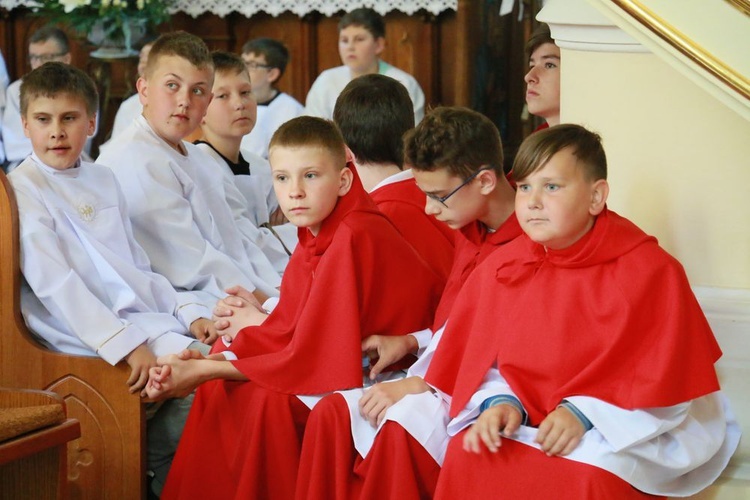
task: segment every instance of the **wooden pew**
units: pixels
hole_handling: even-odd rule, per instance
[[[43,391],[0,388],[0,498],[22,498],[30,500],[55,498],[62,499],[69,498],[67,475],[67,443],[80,437],[80,424],[74,419],[66,419],[65,404],[61,397],[54,393]]]
[[[128,393],[126,383],[130,370],[124,361],[113,367],[97,357],[74,356],[53,352],[40,345],[28,330],[21,316],[20,305],[19,227],[16,199],[5,175],[0,169],[0,386],[47,390],[59,394],[66,403],[68,416],[80,421],[81,437],[68,444],[68,475],[70,498],[100,498],[137,499],[145,496],[145,411],[139,397]],[[81,303],[81,313],[86,314],[86,305]]]

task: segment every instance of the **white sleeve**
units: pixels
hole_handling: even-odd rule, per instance
[[[162,158],[139,158],[140,164],[130,166],[117,161],[113,169],[127,199],[130,218],[136,238],[147,254],[155,271],[165,276],[177,290],[205,290],[219,298],[224,297],[224,287],[239,284],[250,291],[255,290],[256,286],[245,271],[221,248],[210,242],[197,225],[193,213],[194,208],[183,192],[183,183],[186,190],[195,189],[193,181],[177,167],[171,166]],[[204,231],[214,231],[210,236],[220,245],[217,228],[205,228]],[[107,159],[103,156],[98,162],[107,165]],[[201,209],[210,214],[210,207],[206,206]],[[107,154],[114,154],[114,150],[108,150]]]
[[[414,106],[415,124],[419,124],[424,116],[425,100],[425,96],[420,86],[416,80],[412,76],[408,90]]]
[[[638,488],[651,494],[673,496],[689,496],[710,485],[725,468],[739,443],[740,429],[724,395],[718,391],[688,402],[668,407],[629,410],[623,409],[597,399],[584,396],[567,397],[594,425],[580,445],[568,458],[597,465],[615,473]]]
[[[136,326],[121,319],[103,303],[85,284],[77,272],[66,259],[54,227],[54,221],[41,201],[23,189],[15,189],[19,210],[21,230],[21,268],[25,278],[35,295],[52,316],[107,362],[114,365],[134,349],[149,339],[148,334]]]
[[[432,329],[426,329],[412,334],[417,340],[419,347],[417,355],[418,359],[409,369],[407,373],[407,377],[412,376],[418,376],[424,379],[435,351],[436,350],[445,327],[445,325],[433,334]]]
[[[216,162],[216,168],[221,170],[226,198],[236,225],[243,238],[243,245],[256,274],[273,286],[278,287],[280,283],[279,276],[273,276],[269,274],[269,270],[274,270],[278,275],[282,274],[288,262],[289,257],[280,241],[268,231],[264,231],[253,224],[251,216],[248,210],[246,199],[237,187],[234,176],[225,165],[221,165]]]
[[[305,105],[305,115],[313,116],[328,119],[332,119],[332,110],[329,104],[329,89],[326,74],[322,73],[313,83],[307,95]]]

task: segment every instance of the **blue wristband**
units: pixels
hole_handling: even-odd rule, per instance
[[[589,431],[593,428],[593,424],[576,406],[567,400],[563,400],[557,407],[563,407],[570,411],[580,422],[583,426],[585,431]]]
[[[518,410],[522,418],[522,424],[526,425],[527,419],[527,414],[519,399],[511,395],[504,394],[490,397],[483,401],[480,406],[480,413],[481,413],[490,408],[502,404],[509,404]]]

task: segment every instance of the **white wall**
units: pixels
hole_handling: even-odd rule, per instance
[[[739,103],[709,79],[697,74],[682,61],[674,61],[674,51],[659,48],[650,33],[640,34],[630,20],[620,21],[600,14],[601,0],[550,0],[537,18],[551,23],[553,36],[561,47],[561,121],[584,124],[602,135],[609,162],[610,207],[658,238],[662,245],[682,262],[724,353],[717,366],[723,389],[728,395],[746,437],[721,479],[694,499],[750,500],[750,289],[750,123],[746,102]],[[688,8],[722,0],[671,2],[671,6],[680,9],[681,26]],[[723,50],[734,47],[746,59],[750,36],[750,29],[739,37],[748,40],[743,44],[721,44]],[[664,0],[649,0],[669,22]],[[722,53],[723,60],[731,60],[729,53]]]
[[[602,135],[608,157],[611,188],[610,207],[633,220],[648,232],[658,237],[662,245],[682,262],[693,285],[750,289],[750,123],[716,100],[651,53],[620,53],[586,52],[563,49],[561,121],[585,124]]]

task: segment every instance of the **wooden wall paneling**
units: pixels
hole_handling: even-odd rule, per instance
[[[457,105],[469,107],[472,103],[471,91],[474,83],[474,62],[481,32],[475,27],[479,26],[479,16],[480,2],[468,0],[459,0],[454,23],[441,23],[442,33],[442,43],[439,49],[441,60],[444,66],[441,70],[441,80],[451,88],[445,90],[450,94],[444,95],[445,101]],[[453,50],[456,57],[446,57]]]
[[[174,14],[167,26],[163,26],[161,30],[163,32],[171,30],[183,30],[193,34],[202,38],[211,50],[233,50],[235,42],[230,35],[231,32],[230,25],[232,17],[228,16],[224,18],[211,14],[203,14],[195,18],[183,13]]]
[[[407,72],[416,78],[425,94],[426,105],[432,103],[438,91],[438,85],[435,76],[437,61],[435,44],[436,40],[435,17],[429,14],[420,13],[410,17],[397,11],[386,17],[387,26],[386,30],[387,42],[386,49],[383,59],[393,65]]]
[[[342,65],[338,47],[338,23],[341,17],[337,15],[332,17],[318,16],[315,22],[315,64],[310,69],[313,75],[313,81],[323,70]]]

